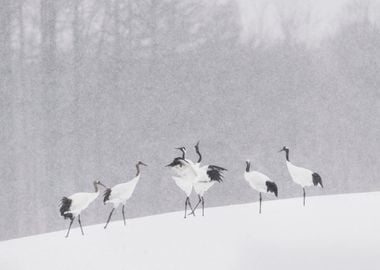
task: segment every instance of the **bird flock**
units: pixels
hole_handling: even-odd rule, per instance
[[[202,216],[204,216],[205,202],[204,195],[216,183],[222,183],[226,169],[220,166],[214,165],[207,165],[201,164],[202,160],[202,155],[200,151],[198,142],[194,147],[195,151],[198,156],[196,163],[185,157],[187,152],[186,147],[178,147],[177,150],[181,151],[181,156],[175,157],[172,162],[165,166],[171,169],[174,174],[172,177],[177,187],[185,193],[185,208],[184,219],[191,215],[195,216],[196,210],[201,204],[202,210]],[[149,166],[139,160],[136,165],[136,174],[134,178],[127,182],[118,184],[110,188],[99,181],[93,181],[95,192],[80,192],[61,199],[60,212],[61,216],[70,221],[66,236],[69,236],[71,227],[75,219],[77,218],[81,231],[82,235],[84,235],[81,219],[81,214],[91,203],[97,199],[100,193],[99,186],[105,188],[103,195],[103,204],[112,204],[112,209],[105,223],[104,229],[106,229],[110,221],[115,210],[122,204],[122,213],[124,224],[126,226],[125,209],[126,203],[133,193],[140,179],[141,173],[141,166]],[[289,149],[285,146],[278,152],[285,152],[286,162],[287,168],[292,179],[296,184],[300,185],[303,191],[303,206],[305,206],[306,194],[305,188],[311,186],[319,186],[323,188],[321,176],[317,173],[307,169],[293,165],[290,161],[289,156]],[[250,187],[259,193],[259,214],[262,210],[262,193],[272,193],[278,198],[278,189],[277,184],[264,174],[251,169],[251,164],[250,160],[246,160],[246,167],[244,173],[244,178],[248,183]],[[198,198],[198,201],[193,208],[190,199],[190,195],[194,191]],[[188,214],[188,206],[190,210]]]

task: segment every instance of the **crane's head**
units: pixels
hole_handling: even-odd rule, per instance
[[[140,173],[140,165],[144,166],[148,166],[146,164],[141,161],[138,161],[136,164],[136,170],[137,170],[136,175],[137,177]]]
[[[289,151],[289,148],[285,146],[283,146],[283,147],[279,152],[285,151],[285,152]]]
[[[246,162],[246,172],[249,172],[250,170],[250,165],[251,163],[249,159],[247,159]]]
[[[199,149],[199,145],[200,141],[198,141],[194,147],[196,148],[194,149]]]
[[[107,188],[105,185],[98,180],[99,181],[94,181],[94,183],[93,181],[94,185],[100,185],[106,188]]]
[[[174,148],[178,150],[179,150],[184,153],[186,153],[186,147],[177,147],[179,148]]]
[[[182,153],[182,158],[184,159],[186,155],[186,148],[184,147],[180,147],[176,148],[176,149],[181,151]]]
[[[145,166],[149,166],[141,161],[137,161],[139,162],[135,165],[137,166],[141,166],[139,165]]]

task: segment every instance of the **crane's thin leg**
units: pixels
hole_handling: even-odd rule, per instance
[[[202,197],[202,216],[204,216],[204,198],[202,195],[201,199]]]
[[[80,227],[82,235],[84,235],[84,234],[81,222],[80,215],[78,215],[78,220]]]
[[[187,214],[186,216],[187,210],[187,206],[189,198],[190,197],[186,197],[185,204],[185,213],[184,218],[186,218]]]
[[[305,206],[305,201],[306,193],[305,188],[303,188],[303,206]]]
[[[259,212],[261,215],[262,201],[262,195],[260,191],[259,196],[260,196],[259,201]]]
[[[65,237],[67,238],[69,235],[71,227],[75,218],[71,218],[71,220],[67,233]]]
[[[187,197],[185,203],[185,214],[184,218],[186,218],[187,214],[187,205],[189,205],[191,212],[189,215],[193,214],[195,216],[194,210],[191,204],[189,197]]]
[[[195,210],[192,206],[190,200],[188,196],[188,204],[192,212],[190,212],[194,215],[192,216],[195,216],[195,211],[194,213]]]
[[[109,221],[110,223],[111,217],[112,215],[115,209],[116,208],[112,208],[112,209],[109,216],[107,221],[104,227],[105,230],[107,228]]]
[[[199,200],[195,206],[193,212],[192,212],[188,215],[194,214],[194,212],[202,201],[202,199],[200,195],[198,195]]]
[[[125,206],[123,204],[122,211],[123,216],[124,226],[126,225],[125,213],[124,210]]]

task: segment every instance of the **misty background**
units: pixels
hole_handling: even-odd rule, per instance
[[[180,153],[173,147],[187,146],[190,159],[196,159],[192,146],[199,140],[204,163],[228,167],[224,183],[215,185],[205,196],[206,207],[256,201],[258,196],[243,179],[246,158],[251,159],[253,168],[263,172],[278,183],[280,198],[301,196],[302,190],[291,181],[285,163],[285,155],[277,153],[284,144],[290,148],[290,160],[296,164],[317,171],[322,177],[325,189],[309,188],[308,195],[371,191],[379,190],[380,114],[380,1],[274,0],[101,0],[97,1],[83,0],[0,0],[0,232],[1,240],[67,228],[67,223],[59,214],[59,199],[77,192],[93,191],[92,181],[100,180],[109,186],[131,179],[135,174],[135,165],[138,159],[148,164],[132,197],[127,204],[126,213],[129,218],[183,209],[185,197],[171,178],[172,172],[164,166]],[[83,225],[105,222],[110,209],[100,198],[82,214]],[[122,218],[119,209],[113,220]]]

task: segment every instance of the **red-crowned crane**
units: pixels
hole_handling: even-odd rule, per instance
[[[244,177],[245,179],[253,189],[259,192],[259,213],[261,213],[262,197],[262,193],[273,193],[277,198],[278,194],[278,189],[276,183],[272,181],[269,177],[264,174],[257,171],[250,171],[250,167],[251,163],[248,159],[246,162],[246,169],[244,173]]]
[[[178,157],[173,160],[170,164],[166,165],[166,167],[170,167],[177,175],[172,177],[178,187],[186,194],[185,205],[185,213],[184,218],[188,217],[187,216],[187,206],[189,206],[193,214],[193,208],[189,198],[191,194],[193,187],[193,183],[198,178],[190,163],[191,161],[185,160],[185,155],[186,151],[184,147],[176,148],[182,151],[183,155],[182,157]]]
[[[111,188],[107,188],[105,192],[104,191],[104,196],[103,201],[105,205],[109,203],[114,205],[110,213],[106,223],[103,229],[106,229],[111,219],[111,217],[115,209],[122,203],[122,212],[124,224],[126,226],[125,211],[124,212],[126,201],[131,197],[140,178],[140,166],[148,166],[144,163],[140,161],[136,165],[136,171],[137,169],[136,175],[133,179],[125,183],[118,184]]]
[[[292,164],[289,159],[289,149],[285,145],[279,152],[285,151],[286,155],[286,164],[291,177],[293,181],[301,186],[303,190],[303,204],[305,207],[305,202],[306,194],[305,187],[310,186],[316,186],[320,185],[323,188],[322,180],[319,174],[310,170],[300,167],[298,167]]]
[[[87,208],[98,196],[100,192],[98,188],[98,185],[105,187],[100,181],[94,181],[93,183],[95,191],[91,193],[87,192],[76,193],[68,197],[64,197],[61,199],[60,214],[66,219],[70,219],[70,224],[66,235],[66,239],[69,236],[70,230],[73,222],[76,217],[78,217],[78,223],[79,223],[82,235],[84,235],[80,217],[81,212]]]
[[[194,215],[194,212],[201,203],[202,205],[202,216],[204,216],[204,193],[210,189],[214,184],[215,182],[219,182],[219,183],[223,181],[223,171],[226,171],[227,169],[214,165],[207,165],[201,166],[202,156],[199,150],[199,141],[195,146],[196,154],[197,152],[198,158],[197,162],[192,166],[197,175],[197,179],[193,185],[194,190],[197,194],[199,199],[197,204],[192,212]]]

